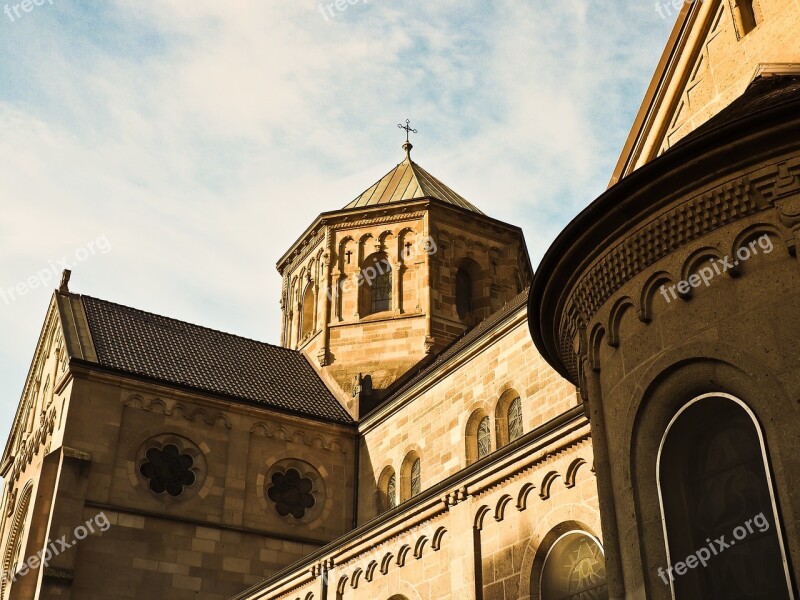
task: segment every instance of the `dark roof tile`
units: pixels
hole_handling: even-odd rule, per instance
[[[248,339],[86,296],[81,296],[99,364],[129,373],[236,398],[249,402],[338,423],[353,423],[352,419],[325,385],[301,352]]]

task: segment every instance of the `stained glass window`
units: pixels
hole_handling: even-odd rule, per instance
[[[490,430],[489,417],[484,417],[479,424],[477,432],[477,458],[480,459],[488,455],[491,450]]]
[[[365,261],[361,273],[361,282],[365,304],[362,309],[366,315],[390,310],[392,302],[392,269],[389,261],[383,253],[370,255]]]
[[[676,597],[680,600],[714,598],[761,600],[784,600],[790,598],[772,500],[771,487],[765,466],[765,456],[755,423],[746,410],[736,402],[724,397],[711,396],[696,402],[683,411],[671,426],[665,439],[661,456],[659,474],[669,551],[674,563],[709,545],[708,540],[727,539],[732,544],[701,569],[692,569],[674,581]],[[750,530],[744,529],[749,519]]]
[[[540,585],[540,596],[542,600],[608,600],[606,582],[605,561],[602,550],[595,540],[585,533],[577,531],[566,534],[555,543],[547,555],[543,568]]]
[[[420,460],[418,457],[414,462],[411,469],[411,496],[413,497],[419,494],[421,490],[421,465]]]
[[[392,473],[388,480],[386,493],[387,495],[387,508],[390,509],[395,508],[397,505],[397,503],[396,474]]]
[[[508,441],[510,442],[522,436],[524,432],[523,428],[523,424],[521,403],[521,399],[517,397],[510,403],[508,411]]]

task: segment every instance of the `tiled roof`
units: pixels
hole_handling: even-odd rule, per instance
[[[430,362],[426,364],[404,381],[382,404],[388,402],[391,398],[399,395],[436,370],[440,369],[442,365],[466,349],[505,320],[509,316],[525,305],[528,299],[529,288],[526,289],[508,302],[500,309],[482,321],[478,325],[464,333],[461,337],[455,340],[441,352]]]
[[[240,399],[244,401],[339,423],[353,423],[352,419],[324,384],[301,352],[248,339],[86,296],[81,296],[99,365],[129,373]]]
[[[480,210],[410,159],[408,153],[405,159],[376,183],[351,202],[344,207],[347,209],[364,207],[421,198],[435,198],[439,200],[471,211],[479,214],[483,214]]]

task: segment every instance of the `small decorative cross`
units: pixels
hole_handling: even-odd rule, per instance
[[[405,245],[406,252],[406,256],[411,256],[411,250],[412,244],[409,242],[408,241]]]
[[[398,127],[405,130],[406,132],[406,143],[410,142],[409,138],[409,134],[412,132],[414,133],[418,133],[416,129],[411,128],[409,119],[406,119],[406,123],[405,125],[401,124],[398,124]]]
[[[345,252],[347,264],[350,264],[350,257],[351,259],[352,252],[348,250],[348,251]]]

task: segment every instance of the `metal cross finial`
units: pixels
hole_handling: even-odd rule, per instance
[[[406,123],[405,125],[401,124],[398,124],[398,127],[405,130],[406,132],[406,143],[410,142],[409,137],[410,132],[417,133],[417,130],[410,127],[410,120],[406,118]]]

